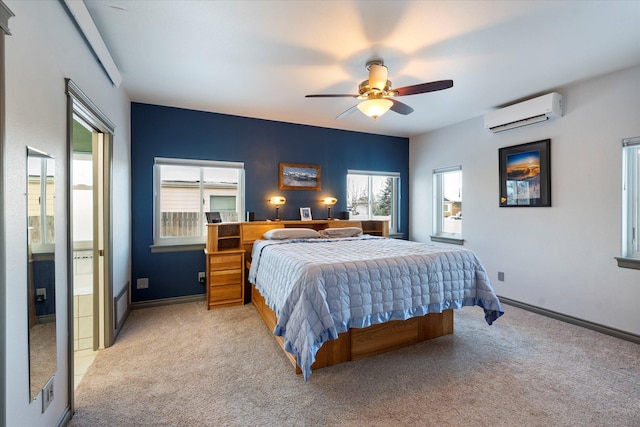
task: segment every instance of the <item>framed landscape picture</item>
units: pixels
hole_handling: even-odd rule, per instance
[[[538,141],[499,149],[500,207],[551,207],[550,147],[550,139]]]
[[[284,163],[280,163],[279,168],[279,189],[284,190],[321,190],[321,169],[320,165]]]

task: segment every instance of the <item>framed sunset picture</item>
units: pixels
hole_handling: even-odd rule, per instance
[[[551,207],[550,147],[550,139],[538,141],[499,149],[499,163],[500,195],[499,206],[504,207]]]

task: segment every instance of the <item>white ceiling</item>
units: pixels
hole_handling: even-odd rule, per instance
[[[640,64],[640,1],[210,1],[84,0],[122,75],[122,84],[132,101],[387,135],[411,136],[479,116],[496,107],[561,88],[573,82]],[[358,84],[367,78],[366,61],[377,58],[385,61],[394,88],[449,78],[455,82],[452,89],[398,98],[416,110],[406,117],[390,111],[376,121],[357,112],[339,121],[334,118],[357,102],[352,98],[307,99],[305,94],[356,93]]]

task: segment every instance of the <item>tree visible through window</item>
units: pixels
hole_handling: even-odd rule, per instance
[[[386,179],[378,200],[375,205],[374,216],[391,216],[392,205],[393,183],[393,179],[389,177]]]
[[[349,211],[351,219],[362,220],[371,220],[373,219],[390,221],[390,232],[396,232],[398,228],[397,223],[397,198],[399,174],[395,173],[355,171],[349,171],[347,178],[347,208]]]

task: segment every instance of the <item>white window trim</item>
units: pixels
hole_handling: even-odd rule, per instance
[[[640,202],[640,164],[637,153],[633,153],[636,149],[640,150],[640,137],[635,137],[622,140],[623,152],[623,180],[622,203],[622,242],[621,257],[616,257],[619,267],[636,269],[640,269],[640,249],[638,249],[638,239],[640,239],[640,215],[638,211]]]
[[[244,170],[244,162],[217,161],[211,160],[188,159],[176,158],[169,158],[158,157],[154,158],[154,165],[169,165],[178,166],[182,165],[198,167],[213,167],[235,169],[240,169]]]
[[[357,170],[347,169],[347,175],[381,176],[389,177],[393,178],[392,192],[395,197],[392,197],[391,208],[391,216],[389,232],[390,235],[398,233],[399,213],[399,205],[401,196],[400,193],[399,183],[401,174],[397,172],[369,171],[363,170]],[[371,198],[372,196],[369,190],[369,195],[368,218],[372,220],[372,214],[371,209],[372,203]],[[370,188],[371,183],[369,183]]]
[[[186,237],[160,237],[160,229],[159,225],[161,217],[159,199],[161,188],[161,183],[157,176],[159,166],[190,166],[202,168],[210,167],[217,168],[221,168],[238,169],[238,193],[239,197],[236,198],[236,207],[240,218],[242,217],[241,213],[244,212],[245,200],[244,162],[238,162],[172,158],[156,157],[154,159],[153,180],[154,184],[153,207],[153,216],[154,220],[153,224],[154,244],[151,246],[152,252],[163,252],[177,250],[197,250],[202,249],[206,239],[206,235]],[[200,192],[200,201],[203,197],[203,190],[201,185]],[[201,203],[201,213],[204,213],[204,208]],[[202,169],[199,174],[201,174],[200,182],[202,182]],[[203,214],[200,218],[204,218]]]
[[[442,231],[442,214],[444,210],[442,187],[442,175],[449,172],[462,171],[462,165],[456,165],[434,169],[433,172],[433,207],[432,230],[431,241],[461,245],[465,242],[462,237],[462,233],[450,233]]]

